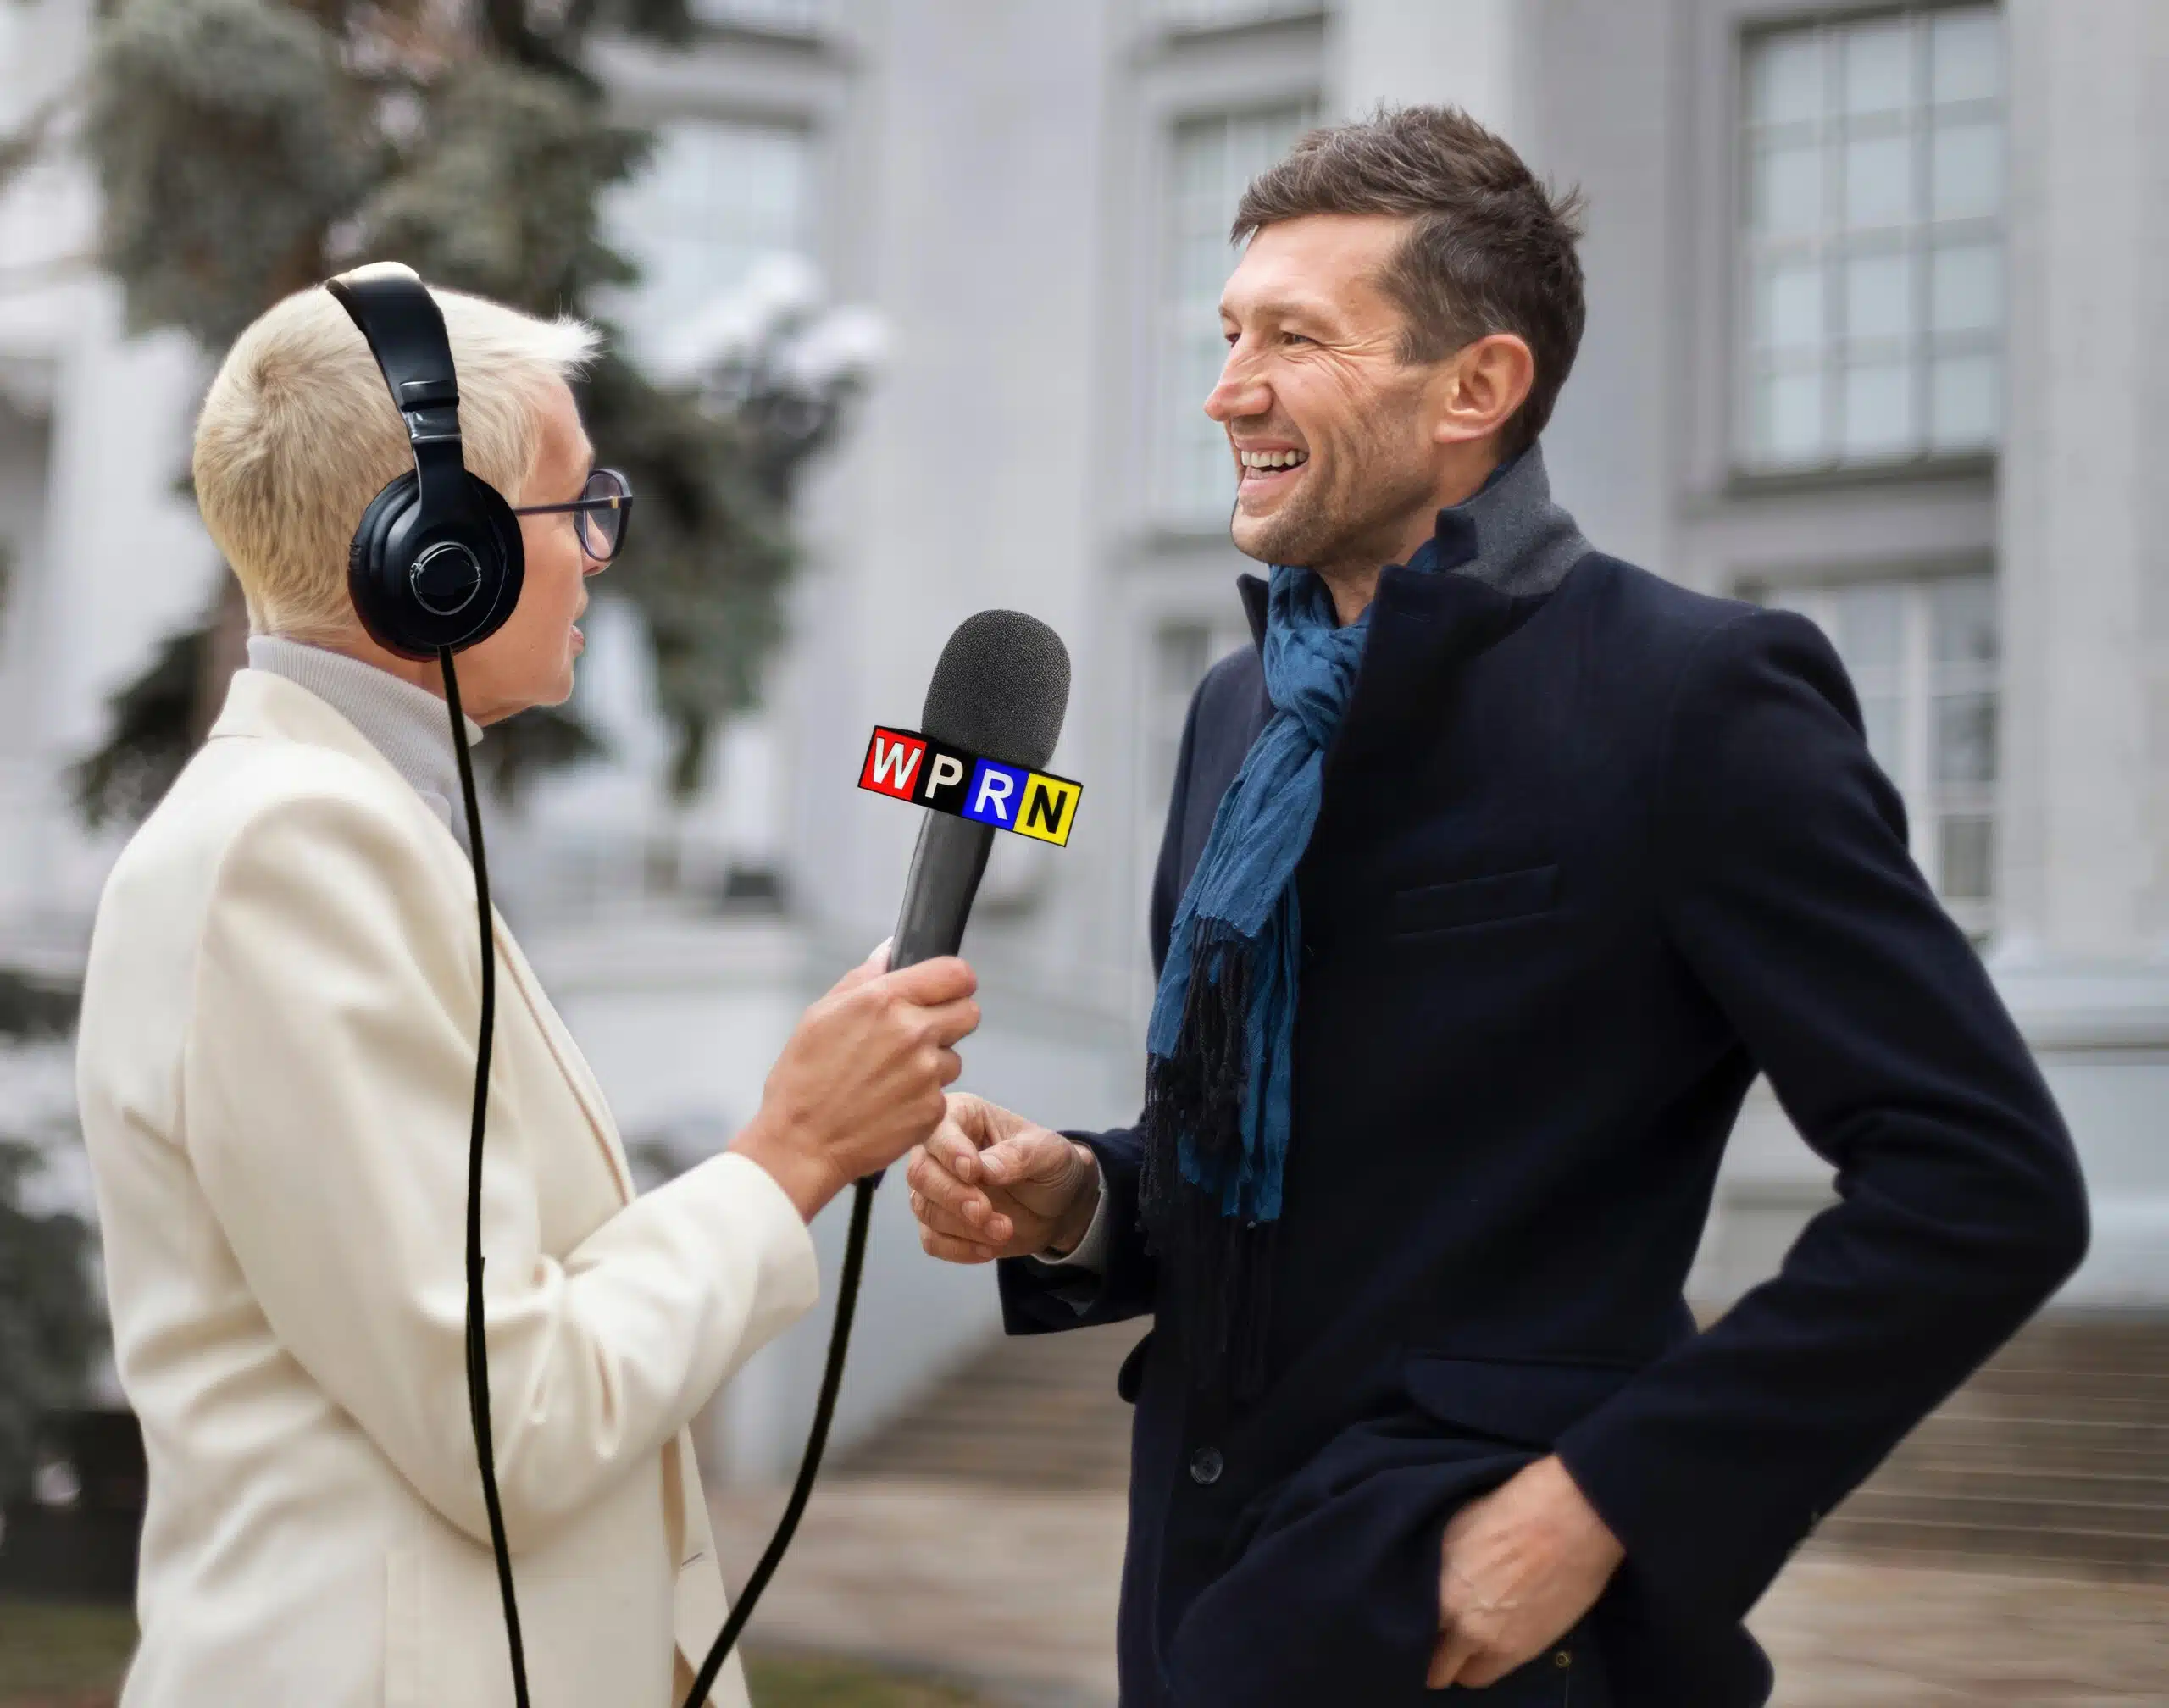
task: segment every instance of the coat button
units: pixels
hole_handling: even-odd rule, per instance
[[[1218,1450],[1209,1446],[1197,1450],[1190,1461],[1190,1475],[1194,1482],[1201,1486],[1210,1486],[1218,1481],[1224,1469],[1224,1457]]]

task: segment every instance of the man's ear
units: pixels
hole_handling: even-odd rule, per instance
[[[1450,358],[1440,377],[1433,432],[1434,441],[1442,445],[1473,442],[1497,433],[1523,404],[1532,389],[1534,375],[1534,355],[1525,340],[1512,333],[1492,333],[1469,342]]]

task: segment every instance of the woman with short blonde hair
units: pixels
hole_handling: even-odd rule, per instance
[[[411,465],[403,425],[365,342],[337,302],[319,289],[278,303],[236,341],[208,392],[193,464],[202,516],[246,591],[253,634],[216,728],[117,862],[99,907],[86,979],[77,1062],[83,1126],[97,1187],[117,1367],[143,1429],[150,1478],[137,1596],[142,1639],[122,1697],[125,1708],[499,1707],[513,1700],[464,1372],[463,1219],[481,987],[474,884],[440,667],[391,652],[365,632],[347,595],[347,546],[371,498]],[[934,1128],[976,1015],[970,970],[953,959],[889,973],[871,960],[807,1012],[768,1078],[761,1108],[725,1153],[636,1198],[606,1100],[502,919],[495,923],[498,1002],[480,1192],[491,1442],[536,1708],[665,1708],[680,1699],[724,1616],[724,1594],[685,1424],[746,1356],[809,1308],[818,1284],[807,1221],[845,1184],[896,1159]],[[468,466],[514,507],[526,567],[517,607],[458,663],[470,742],[491,723],[570,693],[587,580],[615,553],[630,495],[594,461],[568,381],[596,347],[590,328],[441,291]],[[745,1701],[735,1661],[710,1700]]]

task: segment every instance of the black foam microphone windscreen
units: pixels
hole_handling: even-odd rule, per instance
[[[991,609],[973,615],[954,630],[937,663],[924,703],[920,731],[929,738],[1011,765],[1036,771],[1050,761],[1065,718],[1071,667],[1066,646],[1052,628],[1023,613]],[[926,815],[910,868],[889,963],[892,969],[958,951],[995,833],[991,825],[930,812]]]
[[[1015,767],[1039,770],[1050,761],[1063,724],[1070,685],[1070,661],[1063,641],[1051,627],[1023,613],[997,609],[978,613],[960,624],[943,649],[924,700],[921,734]]]

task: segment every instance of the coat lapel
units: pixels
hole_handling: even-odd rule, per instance
[[[302,686],[269,672],[245,668],[235,673],[221,715],[209,734],[213,739],[237,736],[292,740],[330,748],[356,760],[386,780],[391,794],[430,828],[424,835],[441,838],[445,849],[461,863],[463,884],[467,881],[467,857],[448,829],[370,740],[335,708]],[[537,1026],[588,1123],[624,1202],[635,1196],[634,1184],[601,1088],[546,997],[503,918],[493,912],[493,929],[499,962]]]
[[[500,961],[529,1010],[580,1107],[605,1157],[623,1201],[630,1201],[635,1195],[635,1185],[604,1095],[580,1050],[541,989],[536,977],[501,916],[493,916]]]

